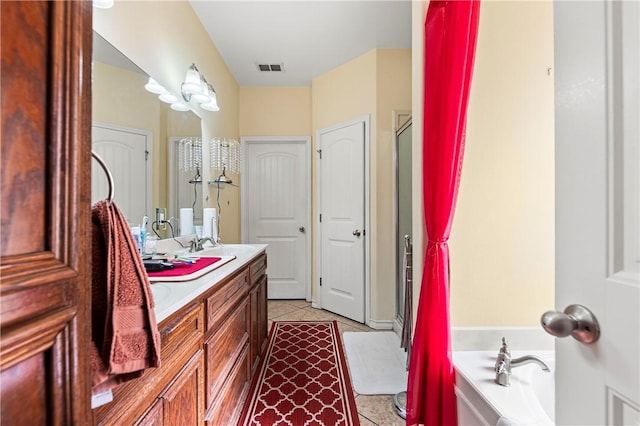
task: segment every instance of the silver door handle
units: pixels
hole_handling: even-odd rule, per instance
[[[550,334],[557,337],[565,337],[570,335],[580,342],[587,344],[592,343],[598,340],[600,332],[599,324],[594,314],[587,308],[582,305],[574,304],[567,306],[563,313],[558,311],[549,311],[544,313],[541,318],[541,324],[545,331]]]
[[[357,229],[353,231],[352,234],[353,235],[357,237],[360,237],[361,236],[361,232]]]
[[[300,226],[302,227],[299,227],[299,232],[301,233],[305,233],[305,231],[306,231],[304,226]]]

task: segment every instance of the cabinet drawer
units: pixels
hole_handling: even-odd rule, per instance
[[[200,303],[192,303],[192,304],[160,323],[159,327],[159,331],[161,339],[161,357],[163,364],[167,361],[175,351],[186,343],[193,344],[193,342],[200,338],[204,331],[203,322],[203,315]]]
[[[226,379],[239,357],[247,343],[249,338],[247,328],[247,314],[248,304],[246,300],[240,304],[225,323],[223,327],[219,330],[205,343],[206,359],[207,364],[206,373],[206,394],[207,407],[211,404],[219,393]]]
[[[234,368],[227,382],[218,397],[210,408],[205,419],[207,426],[229,425],[236,424],[242,410],[249,388],[249,361],[248,348],[246,345],[238,362]]]
[[[255,260],[251,263],[249,268],[250,272],[251,280],[251,284],[254,285],[260,278],[262,275],[266,274],[267,264],[267,258],[266,254],[262,254]]]
[[[248,272],[245,268],[241,273],[233,277],[228,281],[219,285],[216,291],[205,299],[207,323],[206,326],[207,331],[215,327],[216,323],[220,321],[247,293]]]

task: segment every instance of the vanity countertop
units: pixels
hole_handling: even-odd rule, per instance
[[[248,264],[255,258],[266,250],[267,244],[244,244],[235,246],[243,248],[234,253],[235,258],[227,263],[193,280],[176,282],[170,281],[156,281],[151,283],[151,290],[153,295],[155,306],[155,314],[157,323],[161,322],[201,295],[209,289],[213,287],[227,277]]]

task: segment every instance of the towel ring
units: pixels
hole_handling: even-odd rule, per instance
[[[99,164],[104,171],[106,175],[109,187],[108,197],[107,198],[110,203],[113,201],[114,195],[114,182],[113,177],[109,169],[103,159],[98,155],[92,151],[92,156]]]

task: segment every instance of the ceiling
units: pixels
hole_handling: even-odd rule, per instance
[[[310,86],[312,79],[375,48],[411,48],[411,0],[384,1],[380,0],[342,1],[331,0],[317,1],[298,0],[280,1],[218,1],[190,0],[192,6],[233,75],[240,86]],[[284,72],[260,72],[257,64],[281,64]]]

